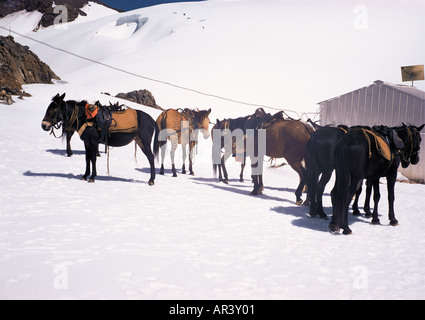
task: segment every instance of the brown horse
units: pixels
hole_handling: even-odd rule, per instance
[[[174,159],[175,154],[178,144],[182,144],[183,158],[182,173],[185,174],[186,172],[185,168],[186,152],[187,145],[189,144],[189,171],[191,175],[194,175],[193,168],[193,157],[194,147],[196,144],[199,131],[201,129],[204,139],[208,139],[210,135],[209,130],[209,114],[211,113],[211,109],[202,111],[187,109],[182,110],[168,109],[160,114],[156,121],[161,131],[159,139],[161,151],[161,168],[159,174],[164,174],[164,169],[165,147],[168,139],[171,143],[171,148],[170,152],[172,167],[173,177],[177,177]]]
[[[295,192],[297,205],[302,203],[301,195],[305,185],[306,173],[303,163],[304,156],[306,152],[306,147],[311,135],[315,131],[312,127],[299,120],[285,119],[277,119],[277,120],[263,126],[259,125],[259,129],[266,129],[265,139],[258,138],[258,144],[266,143],[265,151],[265,155],[272,158],[285,158],[288,163],[298,174],[300,178],[300,182]],[[263,190],[262,171],[257,174],[253,174],[254,184],[254,188],[252,192],[253,195],[261,194]],[[258,161],[263,161],[261,155]]]

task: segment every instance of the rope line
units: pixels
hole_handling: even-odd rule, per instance
[[[203,92],[198,90],[186,87],[166,81],[160,80],[150,77],[145,76],[129,71],[83,56],[55,46],[28,36],[6,28],[0,25],[0,28],[14,34],[53,49],[78,58],[87,61],[94,63],[113,70],[133,76],[142,79],[162,84],[201,95],[210,97],[234,103],[244,105],[257,107],[261,107],[278,111],[282,111],[294,113],[301,119],[303,114],[312,114],[317,115],[317,112],[310,112],[304,113],[300,116],[298,112],[292,110],[280,108],[273,107],[263,104],[259,104],[246,102],[229,98],[223,97],[215,94]]]

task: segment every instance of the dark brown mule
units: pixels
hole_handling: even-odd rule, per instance
[[[258,128],[266,130],[265,138],[266,146],[265,155],[272,158],[285,158],[288,163],[298,174],[300,178],[300,182],[295,192],[297,205],[302,203],[301,195],[306,181],[306,171],[303,164],[303,160],[306,152],[306,147],[311,135],[315,131],[312,127],[299,120],[294,120],[278,119],[270,124],[263,127]],[[254,188],[251,194],[261,194],[264,188],[262,178],[262,174],[253,175],[254,183]],[[260,138],[258,143],[264,143]],[[259,161],[263,161],[261,158]]]
[[[189,171],[191,175],[194,175],[193,168],[193,157],[194,147],[196,144],[199,131],[201,129],[204,139],[208,139],[210,135],[209,130],[209,114],[211,113],[211,109],[202,111],[187,109],[182,110],[168,109],[160,114],[156,121],[161,131],[159,139],[160,140],[161,156],[161,165],[160,174],[164,174],[164,169],[165,147],[168,139],[171,143],[171,148],[170,152],[173,176],[177,178],[174,159],[175,154],[178,144],[182,144],[183,158],[182,173],[186,174],[185,165],[187,144],[189,144]]]

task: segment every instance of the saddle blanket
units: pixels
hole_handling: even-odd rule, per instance
[[[129,108],[122,111],[116,111],[112,112],[112,122],[109,128],[109,133],[113,133],[120,132],[129,133],[134,132],[138,130],[138,126],[137,113],[134,109]]]

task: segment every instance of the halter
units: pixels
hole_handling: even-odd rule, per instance
[[[408,162],[409,162],[411,157],[419,153],[419,150],[413,151],[414,144],[413,141],[413,134],[411,130],[408,126],[406,126],[408,137],[410,144],[410,153],[406,154],[408,153],[406,152],[409,147],[407,145],[401,152],[402,159],[407,163]],[[415,127],[414,129],[417,134],[418,132]]]

